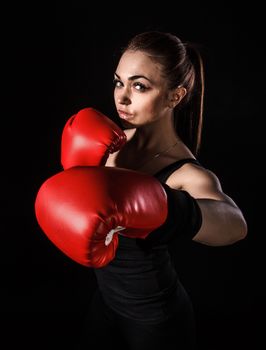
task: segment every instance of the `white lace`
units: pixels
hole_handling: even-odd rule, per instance
[[[113,238],[114,233],[116,233],[117,232],[125,229],[125,227],[119,226],[115,227],[117,228],[111,230],[106,236],[105,241],[105,245],[108,246],[111,242]]]

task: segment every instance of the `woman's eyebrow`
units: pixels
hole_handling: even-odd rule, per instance
[[[134,80],[142,78],[147,80],[152,83],[152,81],[150,79],[143,75],[135,75],[131,76],[127,79],[131,81]],[[121,79],[120,76],[116,73],[113,74],[119,79]]]

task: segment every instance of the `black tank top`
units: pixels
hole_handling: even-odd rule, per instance
[[[150,323],[163,321],[173,314],[176,304],[176,295],[180,295],[180,300],[184,299],[184,290],[180,282],[169,253],[167,245],[156,245],[148,247],[141,244],[141,240],[129,238],[119,235],[119,245],[114,259],[105,267],[94,269],[99,289],[106,304],[116,312],[123,316],[142,322],[148,322]],[[191,158],[187,158],[175,162],[165,167],[154,175],[160,182],[165,182],[172,173],[186,163],[192,163],[200,165],[197,160]]]

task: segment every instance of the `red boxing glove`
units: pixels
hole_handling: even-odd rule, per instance
[[[107,264],[114,258],[118,243],[117,231],[123,230],[122,234],[132,238],[145,238],[152,231],[164,223],[167,217],[167,194],[160,182],[152,176],[142,173],[125,169],[110,167],[74,167],[57,174],[46,180],[39,190],[35,201],[35,211],[38,223],[49,239],[63,252],[75,261],[85,266],[98,268]]]
[[[112,120],[98,111],[92,108],[84,108],[76,114],[69,118],[63,130],[61,142],[61,163],[64,169],[67,169],[74,166],[92,166],[105,165],[109,155],[119,150],[126,142],[126,135]]]

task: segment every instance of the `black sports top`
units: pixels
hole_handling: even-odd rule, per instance
[[[159,322],[168,318],[174,310],[176,303],[176,294],[181,301],[184,292],[177,275],[169,253],[167,244],[146,246],[142,244],[144,240],[128,238],[121,235],[119,237],[119,245],[114,259],[105,267],[94,269],[97,280],[98,286],[104,300],[109,307],[121,315],[142,322]],[[154,175],[159,181],[164,183],[171,174],[174,171],[186,163],[193,163],[200,165],[198,161],[192,158],[187,158],[175,162],[165,167]]]

